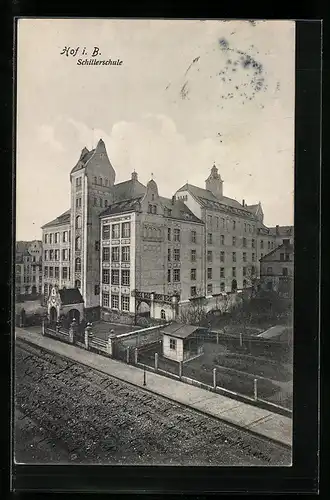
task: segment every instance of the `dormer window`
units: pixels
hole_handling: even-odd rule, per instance
[[[151,196],[152,201],[154,201],[155,197],[155,196],[153,193]]]

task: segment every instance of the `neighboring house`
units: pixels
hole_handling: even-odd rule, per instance
[[[32,241],[20,241],[16,242],[15,267],[15,291],[16,295],[36,295],[42,293],[42,242],[37,240]]]
[[[279,246],[286,243],[294,244],[294,227],[292,226],[282,226],[276,225],[278,226],[272,227],[270,228],[270,232],[274,237],[275,235],[275,240],[276,246]]]
[[[284,243],[260,259],[260,265],[261,269],[260,278],[260,285],[263,290],[273,291],[277,292],[280,296],[287,297],[291,297],[293,292],[294,264],[294,246],[290,243]]]
[[[198,332],[202,329],[200,327],[191,325],[183,324],[173,323],[161,329],[162,337],[162,352],[163,356],[178,362],[187,361],[203,354],[203,345],[198,336]]]

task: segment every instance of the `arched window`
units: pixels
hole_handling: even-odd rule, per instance
[[[79,288],[77,289],[81,288],[81,281],[80,280],[76,280],[75,283],[75,288]]]
[[[81,250],[81,239],[78,235],[78,237],[76,237],[75,242],[75,250]]]
[[[76,229],[80,229],[82,224],[82,219],[80,215],[79,214],[76,218],[76,222],[75,227]]]
[[[161,312],[161,319],[166,320],[166,314],[164,309],[162,309]]]
[[[81,272],[81,260],[79,257],[75,259],[75,272]]]

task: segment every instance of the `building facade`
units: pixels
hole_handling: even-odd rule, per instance
[[[165,320],[175,319],[180,308],[199,297],[209,299],[253,285],[260,277],[259,260],[276,247],[277,233],[263,224],[263,211],[260,203],[250,206],[227,197],[223,193],[223,182],[215,165],[206,181],[204,189],[188,184],[181,187],[171,199],[160,196],[154,178],[143,186],[134,170],[129,181],[115,183],[116,173],[108,157],[104,143],[101,139],[93,150],[83,149],[77,163],[70,172],[71,198],[71,208],[56,219],[43,226],[43,290],[47,300],[51,286],[78,289],[82,295],[87,319],[93,320],[100,318],[111,321],[133,322],[137,315],[149,315],[154,318]]]
[[[21,241],[16,243],[15,266],[15,291],[16,295],[42,294],[42,242],[37,240],[29,242],[23,242]]]
[[[262,289],[266,291],[275,291],[281,296],[288,298],[292,298],[293,290],[294,262],[294,247],[290,242],[286,242],[264,256],[260,261],[261,272],[260,273],[260,284]]]

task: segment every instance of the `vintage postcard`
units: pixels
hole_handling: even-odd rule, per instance
[[[291,466],[293,373],[294,159],[295,59],[295,21],[62,19],[25,19],[17,20],[17,88],[15,314],[14,455],[16,464],[77,464],[233,466]]]

